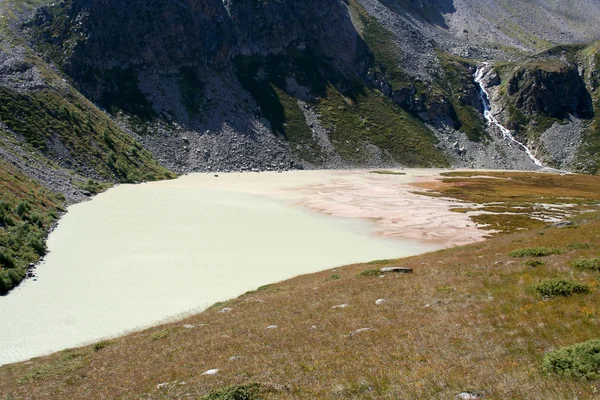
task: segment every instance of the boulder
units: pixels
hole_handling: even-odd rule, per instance
[[[402,267],[386,267],[380,269],[380,272],[385,273],[413,273],[413,269],[412,268]]]

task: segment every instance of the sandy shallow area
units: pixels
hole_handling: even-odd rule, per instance
[[[424,190],[412,184],[434,181],[441,178],[440,174],[447,170],[433,169],[407,169],[397,171],[406,175],[378,174],[363,170],[347,171],[332,170],[247,173],[206,174],[191,174],[181,178],[177,185],[184,184],[218,190],[229,190],[286,200],[296,207],[301,207],[324,214],[340,217],[365,219],[373,222],[373,233],[381,236],[415,239],[438,244],[444,247],[463,245],[484,240],[490,232],[479,229],[467,215],[450,211],[451,208],[466,205],[453,199],[439,198],[415,194]]]

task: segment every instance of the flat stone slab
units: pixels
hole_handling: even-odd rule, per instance
[[[412,268],[402,267],[385,267],[387,268],[382,268],[381,267],[380,272],[385,273],[413,273],[413,269]]]

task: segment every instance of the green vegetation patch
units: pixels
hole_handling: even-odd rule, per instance
[[[202,397],[202,400],[251,400],[258,399],[262,392],[264,391],[261,385],[257,383],[249,383],[251,384],[236,385],[225,388],[213,390]]]
[[[386,170],[377,170],[373,171],[369,171],[374,174],[387,175],[406,175],[406,173],[402,172]]]
[[[589,243],[572,243],[567,246],[567,248],[576,250],[589,249],[593,246]]]
[[[382,274],[380,270],[376,269],[368,269],[358,273],[358,276],[361,277],[377,277],[381,275]]]
[[[112,342],[110,341],[101,341],[92,345],[92,350],[95,352],[97,352],[108,346],[112,344]]]
[[[596,339],[585,342],[576,344],[558,349],[550,352],[545,355],[542,362],[543,370],[547,373],[555,373],[569,378],[578,379],[596,380],[600,378],[600,339]]]
[[[522,263],[526,266],[534,268],[545,266],[545,264],[543,261],[539,260],[527,260]]]
[[[48,230],[57,219],[62,211],[63,197],[48,190],[19,171],[12,165],[0,160],[0,296],[5,294],[20,283],[26,276],[29,263],[36,263],[46,252],[45,238]]]
[[[480,89],[475,87],[472,70],[475,66],[473,61],[469,60],[447,53],[440,53],[438,57],[445,74],[445,80],[446,90],[449,94],[451,103],[456,113],[455,117],[460,124],[456,128],[464,132],[471,141],[479,142],[486,136],[485,123],[483,117],[480,112],[469,104],[469,98],[465,96],[466,92],[475,92]]]
[[[151,335],[151,340],[158,340],[166,338],[175,334],[180,330],[178,327],[170,327],[156,332]]]
[[[256,56],[250,57],[239,56],[234,59],[237,77],[245,90],[249,92],[260,108],[262,116],[268,120],[274,133],[284,136],[288,141],[293,152],[303,159],[316,164],[322,163],[323,155],[320,147],[313,136],[312,131],[308,126],[296,98],[287,92],[286,76],[282,75],[282,71],[289,71],[300,85],[302,85],[316,95],[324,92],[325,83],[327,79],[321,71],[325,60],[317,56],[310,49],[303,52],[289,52],[284,56],[260,57]]]
[[[407,165],[425,167],[448,166],[447,157],[436,148],[434,135],[427,129],[423,123],[376,90],[367,88],[362,92],[353,93],[353,98],[342,94],[333,87],[329,87],[326,97],[320,99],[319,106],[323,124],[330,132],[330,140],[342,158],[350,162],[359,164],[366,161],[370,143],[385,151],[395,162]]]
[[[68,152],[72,169],[91,166],[95,171],[106,179],[130,182],[173,178],[175,176],[157,163],[147,151],[142,149],[141,145],[86,100],[79,95],[68,91],[63,93],[48,89],[23,93],[0,87],[0,121],[16,134],[23,137],[33,147],[45,153],[51,152],[57,143]]]
[[[571,265],[576,268],[585,270],[600,271],[600,258],[592,258],[588,259],[580,259],[572,261]]]
[[[85,359],[81,353],[71,350],[65,350],[59,358],[50,363],[38,366],[26,373],[20,380],[21,383],[27,383],[33,381],[55,379],[60,376],[67,374],[76,370],[83,365]]]
[[[530,257],[542,257],[560,253],[560,249],[545,247],[535,247],[533,248],[527,248],[517,249],[510,252],[509,256],[517,258]]]
[[[563,279],[548,279],[540,282],[533,286],[533,289],[541,295],[545,297],[553,297],[560,296],[567,297],[576,294],[589,292],[589,288],[587,285]]]

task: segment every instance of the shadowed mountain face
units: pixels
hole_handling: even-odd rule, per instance
[[[112,0],[108,1],[90,0],[74,0],[60,3],[57,7],[47,9],[38,14],[35,24],[44,28],[43,35],[46,40],[51,38],[66,51],[65,63],[72,72],[81,67],[90,66],[108,69],[127,66],[152,67],[164,73],[172,73],[185,66],[204,65],[222,66],[236,54],[255,55],[266,55],[277,54],[293,42],[319,45],[324,52],[337,49],[340,54],[347,53],[355,44],[355,33],[346,10],[340,2],[330,0],[321,2],[289,0],[282,1],[198,0],[173,1],[161,0],[149,2]]]

